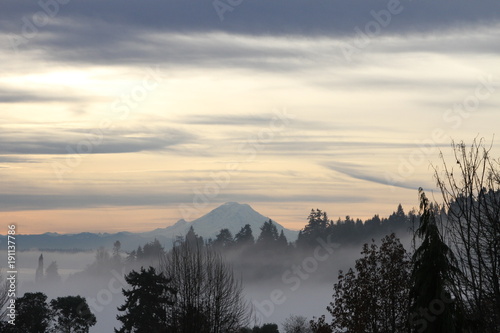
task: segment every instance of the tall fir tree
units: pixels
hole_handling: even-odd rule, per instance
[[[459,313],[454,290],[454,278],[459,273],[456,267],[453,253],[443,240],[436,219],[436,211],[430,203],[421,187],[419,191],[420,203],[420,224],[414,235],[421,239],[421,243],[413,255],[413,266],[411,275],[410,306],[410,323],[414,332],[423,333],[462,333]]]
[[[128,290],[122,290],[127,302],[118,308],[118,310],[125,313],[121,315],[117,315],[117,319],[122,322],[122,326],[119,330],[115,329],[115,333],[150,332],[148,333],[166,332],[168,325],[167,308],[173,305],[175,299],[176,291],[169,286],[171,280],[167,278],[161,273],[156,273],[155,268],[151,267],[147,269],[141,268],[140,272],[133,271],[126,275],[125,279],[132,288]]]
[[[261,232],[257,241],[257,245],[258,245],[262,247],[273,247],[276,243],[279,237],[278,232],[276,227],[273,223],[272,220],[269,220],[265,222],[261,228]]]
[[[250,224],[246,224],[235,236],[235,241],[238,246],[249,245],[253,245],[255,241],[254,238],[252,230]]]
[[[299,233],[297,241],[297,245],[302,248],[309,247],[317,245],[316,240],[320,237],[324,237],[328,227],[332,224],[329,220],[326,212],[323,212],[319,209],[312,209],[308,217],[308,222],[306,226]]]

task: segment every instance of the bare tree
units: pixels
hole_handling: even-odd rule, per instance
[[[475,140],[469,148],[464,143],[452,144],[455,160],[451,166],[441,154],[443,169],[435,168],[435,176],[443,198],[446,209],[447,217],[444,227],[450,246],[458,259],[461,276],[459,280],[462,302],[468,314],[468,320],[471,330],[479,332],[500,332],[500,175],[500,161],[490,157],[491,147],[485,147],[483,140]]]
[[[181,333],[193,332],[208,333],[236,332],[242,327],[246,326],[249,316],[248,305],[243,298],[241,281],[235,278],[231,267],[225,263],[219,254],[204,247],[197,243],[183,242],[174,247],[169,253],[162,258],[160,266],[165,276],[171,278],[171,287],[177,291],[176,302],[171,308],[171,331]]]
[[[312,331],[306,317],[303,316],[291,315],[284,321],[282,325],[285,333],[311,333]]]

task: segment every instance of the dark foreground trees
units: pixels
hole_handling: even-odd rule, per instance
[[[74,296],[58,297],[47,304],[47,296],[39,291],[34,293],[26,293],[21,297],[16,300],[16,305],[17,315],[15,321],[15,326],[7,323],[0,323],[0,332],[13,333],[24,333],[28,332],[32,333],[88,333],[90,328],[96,324],[96,317],[91,312],[85,299],[80,296]]]
[[[126,333],[139,332],[158,333],[165,332],[169,324],[169,309],[175,302],[176,291],[169,286],[171,280],[166,278],[162,273],[157,273],[154,267],[150,267],[147,269],[141,268],[140,272],[133,271],[126,275],[125,279],[132,289],[122,291],[127,301],[118,310],[125,313],[121,315],[117,315],[117,319],[122,322],[122,326],[119,330],[115,329],[115,333]]]
[[[60,297],[53,299],[50,303],[53,315],[54,325],[54,331],[64,333],[85,333],[89,332],[89,329],[96,324],[96,317],[91,312],[84,297],[78,296],[67,296],[65,297]]]
[[[278,326],[277,324],[270,323],[266,323],[260,327],[256,326],[250,331],[253,333],[279,333]]]
[[[47,302],[47,296],[39,291],[35,293],[27,293],[22,297],[18,298],[16,302],[17,313],[16,322],[16,328],[20,331],[26,332],[41,333],[47,332],[52,319],[52,315],[51,310]]]
[[[411,286],[410,296],[411,300],[410,309],[410,324],[415,332],[424,333],[455,333],[462,332],[462,319],[460,305],[457,301],[458,292],[456,288],[456,281],[461,277],[456,266],[455,258],[451,250],[445,243],[438,227],[437,215],[439,214],[437,207],[432,207],[421,187],[419,190],[421,215],[420,224],[414,235],[421,239],[420,245],[416,250],[412,258],[413,266],[411,277]]]
[[[380,248],[374,243],[364,245],[362,253],[363,257],[356,260],[355,269],[351,269],[346,273],[340,272],[338,282],[334,286],[333,300],[327,309],[333,317],[331,327],[333,332],[393,333],[408,332],[408,314],[410,261],[404,248],[395,235],[391,234],[383,239]],[[313,326],[322,326],[320,322]]]
[[[171,279],[170,285],[176,292],[176,301],[169,309],[169,323],[167,332],[186,333],[196,332],[203,333],[215,333],[236,332],[242,327],[246,326],[249,315],[248,305],[243,297],[241,282],[233,274],[231,267],[225,263],[219,254],[196,243],[188,242],[182,242],[174,247],[163,259],[160,266],[163,274]]]

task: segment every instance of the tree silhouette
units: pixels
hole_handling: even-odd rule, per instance
[[[127,300],[122,306],[118,307],[118,311],[125,312],[123,315],[117,315],[117,319],[122,322],[122,326],[119,330],[115,329],[115,333],[122,333],[143,332],[156,333],[165,332],[169,324],[167,314],[169,313],[168,308],[174,304],[176,292],[170,285],[171,280],[167,278],[161,273],[157,273],[154,267],[149,267],[148,270],[141,268],[140,272],[133,271],[126,275],[125,279],[132,289],[122,291]]]
[[[257,326],[253,328],[252,333],[279,333],[278,326],[279,325],[271,323],[267,323],[259,327]]]
[[[254,238],[250,224],[246,224],[235,236],[235,241],[238,246],[240,246],[253,245],[255,241]]]
[[[312,333],[312,331],[306,317],[302,316],[291,315],[284,321],[282,325],[285,333]]]
[[[261,228],[261,232],[257,240],[256,244],[262,248],[266,248],[273,247],[278,239],[279,235],[276,227],[273,223],[272,220],[269,220],[265,222]]]
[[[461,318],[456,312],[456,305],[452,299],[451,294],[457,295],[454,289],[454,277],[457,276],[458,270],[454,265],[455,259],[451,250],[444,242],[439,231],[436,220],[436,213],[429,203],[422,188],[419,189],[421,217],[419,226],[414,235],[422,239],[421,245],[417,248],[413,256],[413,267],[411,275],[412,284],[410,296],[411,300],[411,308],[410,323],[421,333],[452,333],[459,332],[459,325]]]
[[[334,332],[352,332],[375,333],[379,332],[390,333],[406,332],[408,328],[408,295],[409,287],[407,282],[409,278],[410,262],[404,248],[393,233],[383,238],[380,248],[373,242],[369,245],[365,243],[362,253],[363,257],[355,261],[355,270],[350,269],[344,274],[340,271],[338,281],[334,286],[333,300],[327,309],[333,317],[331,327]]]
[[[14,331],[20,332],[41,333],[45,333],[47,332],[52,319],[51,310],[47,302],[47,296],[39,291],[35,293],[26,293],[21,297],[17,299],[16,304],[17,315],[16,320],[16,325]]]
[[[300,232],[297,241],[297,245],[302,248],[306,247],[315,246],[317,238],[325,236],[327,229],[331,223],[326,212],[323,212],[319,209],[312,209],[308,217],[308,222],[304,228]]]
[[[331,327],[326,321],[325,315],[323,315],[316,319],[315,317],[309,322],[310,324],[311,332],[314,333],[331,333],[333,332]]]
[[[54,323],[56,332],[67,333],[88,333],[90,328],[96,324],[96,318],[89,308],[85,298],[78,296],[68,296],[64,297],[58,297],[57,299],[53,299],[50,303],[54,316]]]
[[[219,254],[203,246],[194,245],[187,240],[177,245],[163,258],[160,266],[165,275],[172,279],[171,286],[177,291],[175,304],[170,309],[170,327],[174,332],[183,333],[199,332],[204,333],[221,333],[237,331],[246,324],[248,317],[248,306],[243,297],[242,282],[234,277],[232,267],[225,263]]]
[[[191,226],[186,234],[184,242],[189,246],[194,247],[200,247],[204,245],[203,237],[197,235],[194,230],[193,226]],[[183,242],[181,237],[180,242]]]
[[[284,233],[283,229],[282,229],[278,238],[276,241],[276,246],[280,249],[286,249],[288,245],[288,241]]]
[[[219,233],[216,237],[212,244],[216,249],[227,249],[231,248],[234,244],[234,240],[232,235],[228,228],[224,228],[226,229],[221,229]]]

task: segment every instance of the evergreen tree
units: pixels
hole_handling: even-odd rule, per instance
[[[222,249],[227,249],[231,248],[234,244],[234,240],[232,235],[229,229],[225,228],[226,229],[221,229],[219,233],[216,237],[215,241],[213,241],[213,245],[215,248]]]
[[[137,255],[136,250],[132,250],[128,255],[125,260],[126,263],[129,264],[130,264],[136,261],[137,259]]]
[[[165,332],[168,326],[167,307],[174,305],[176,291],[169,286],[171,280],[164,277],[163,273],[157,273],[153,267],[149,267],[148,271],[141,267],[140,272],[133,271],[126,275],[125,279],[132,288],[128,290],[122,290],[126,299],[125,303],[117,309],[126,313],[122,315],[117,315],[117,319],[122,322],[122,328],[114,331],[118,333],[147,332],[151,333]]]
[[[277,247],[281,249],[286,249],[288,245],[288,241],[284,233],[283,229],[282,229],[276,243]]]
[[[372,218],[365,221],[364,226],[365,231],[365,235],[369,235],[371,237],[380,233],[381,229],[382,220],[381,220],[379,215],[375,214]]]
[[[138,260],[142,260],[144,256],[143,250],[141,246],[138,246],[136,253],[136,259]]]
[[[308,217],[308,222],[306,226],[300,231],[299,236],[297,240],[297,245],[300,247],[306,247],[315,246],[317,238],[326,236],[327,228],[332,225],[328,218],[327,213],[317,209],[316,210],[312,209]]]
[[[458,271],[454,264],[455,260],[451,249],[444,243],[437,224],[435,209],[430,206],[423,190],[419,188],[421,218],[419,226],[415,233],[422,241],[413,256],[413,267],[411,277],[412,284],[411,293],[410,321],[415,330],[421,333],[453,333],[460,332],[460,317],[457,312],[457,308],[452,296],[453,294],[454,277]]]
[[[387,232],[395,232],[399,230],[407,228],[409,225],[409,221],[407,216],[405,213],[403,208],[401,204],[399,204],[396,211],[392,213],[386,221],[385,220],[386,227],[384,231]]]
[[[276,227],[273,223],[272,220],[269,220],[265,222],[261,228],[261,232],[256,243],[260,246],[265,248],[268,247],[273,247],[278,239],[279,235]]]
[[[238,246],[249,245],[253,245],[255,241],[254,238],[250,224],[246,224],[235,236],[235,241]]]
[[[143,258],[146,259],[154,261],[158,261],[160,257],[164,254],[164,249],[163,247],[158,240],[155,237],[154,241],[148,243],[144,245],[143,250]]]
[[[121,242],[117,240],[117,241],[114,242],[113,247],[113,252],[112,256],[115,267],[117,267],[121,266],[122,262],[122,258],[120,254],[121,248]]]
[[[195,248],[198,247],[202,247],[204,244],[203,237],[197,235],[194,230],[193,226],[191,226],[188,231],[188,232],[185,237],[185,241],[187,245]]]

